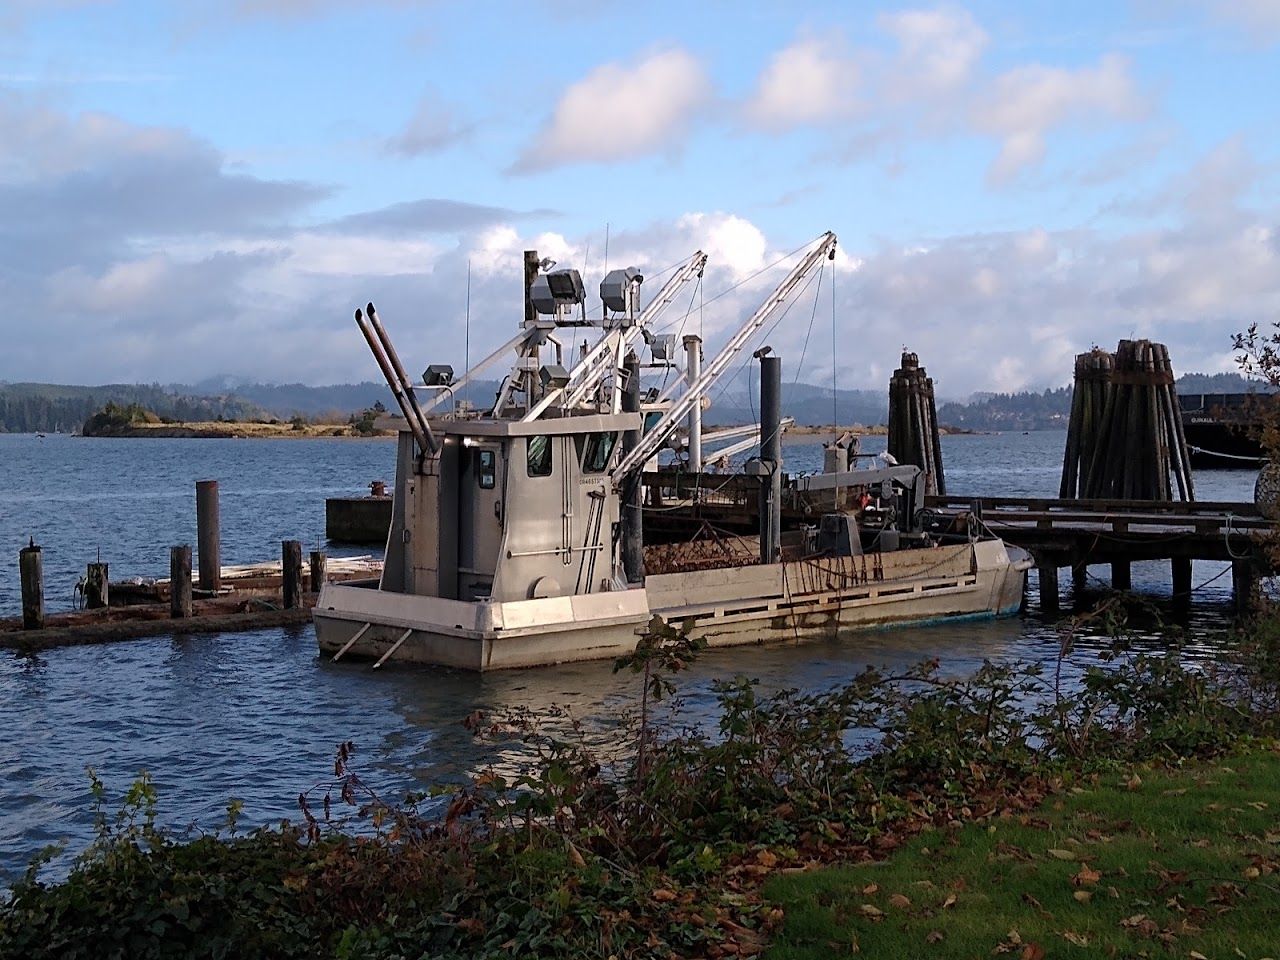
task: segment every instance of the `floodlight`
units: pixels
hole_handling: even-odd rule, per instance
[[[454,373],[452,366],[447,364],[432,364],[427,367],[423,374],[423,383],[429,387],[446,387],[452,384]]]
[[[610,271],[600,283],[600,297],[607,309],[616,312],[632,312],[635,307],[635,292],[644,278],[634,266]]]
[[[569,381],[569,375],[563,366],[556,364],[546,364],[541,367],[539,373],[540,380],[545,390],[551,390],[566,387]]]

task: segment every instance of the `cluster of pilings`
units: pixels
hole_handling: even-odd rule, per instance
[[[887,446],[888,452],[899,464],[915,464],[923,470],[926,494],[946,494],[945,481],[936,413],[934,386],[915,353],[904,352],[901,357],[901,367],[894,372],[889,384],[889,416]]]
[[[1060,486],[1061,498],[1172,501],[1175,485],[1179,500],[1195,500],[1189,452],[1183,430],[1171,363],[1165,345],[1145,340],[1121,340],[1114,355],[1097,348],[1076,357],[1074,391]]]
[[[197,481],[196,499],[199,554],[197,590],[205,597],[216,596],[221,589],[219,492],[217,480]],[[40,630],[46,627],[42,548],[33,541],[19,553],[23,630]],[[170,551],[170,614],[172,619],[190,619],[193,613],[192,549],[189,543],[172,547]],[[285,610],[300,609],[303,603],[302,543],[294,539],[281,542],[282,572],[282,603]],[[86,580],[86,604],[90,609],[107,607],[109,603],[108,564],[99,562],[89,564]],[[310,583],[312,591],[318,591],[325,580],[326,555],[316,550],[310,554]]]

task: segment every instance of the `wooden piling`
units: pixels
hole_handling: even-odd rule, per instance
[[[189,619],[192,615],[192,553],[190,545],[178,545],[170,548],[170,603],[171,619]]]
[[[325,582],[325,574],[326,558],[324,553],[320,551],[311,551],[310,556],[310,587],[312,592],[318,593]]]
[[[1127,560],[1122,561],[1114,561],[1111,563],[1112,579],[1112,588],[1118,591],[1122,590],[1126,591],[1131,589],[1131,562]]]
[[[1040,608],[1042,612],[1057,612],[1059,608],[1059,588],[1058,567],[1054,561],[1047,561],[1038,565],[1038,573]]]
[[[1255,569],[1253,562],[1248,559],[1232,561],[1232,576],[1234,605],[1237,616],[1246,616],[1252,609],[1254,594],[1256,588]]]
[[[1193,564],[1192,559],[1184,557],[1176,557],[1171,559],[1172,596],[1176,600],[1186,600],[1190,598],[1192,586]]]
[[[23,629],[32,630],[43,628],[45,618],[43,588],[42,555],[41,548],[31,540],[28,546],[20,550],[19,558],[23,620]]]
[[[218,591],[221,587],[219,489],[217,480],[204,480],[196,482],[196,490],[199,584],[202,591]]]
[[[888,451],[899,463],[919,466],[923,470],[926,494],[945,494],[945,483],[933,381],[919,364],[918,355],[905,351],[901,357],[901,367],[894,372],[889,384],[889,406]]]
[[[302,546],[299,540],[282,541],[282,572],[283,576],[282,589],[283,605],[285,609],[296,609],[300,604],[302,593]]]
[[[1173,369],[1165,345],[1145,340],[1121,340],[1114,355],[1097,348],[1076,357],[1071,419],[1069,423],[1060,492],[1064,498],[1170,501],[1175,495],[1187,502],[1194,499],[1189,456],[1175,392]]]
[[[1087,565],[1083,562],[1072,563],[1071,570],[1073,587],[1073,591],[1077,597],[1084,592],[1087,587],[1088,574],[1087,569]]]
[[[109,606],[109,564],[96,562],[88,564],[87,569],[84,588],[85,606],[89,609],[101,609]]]

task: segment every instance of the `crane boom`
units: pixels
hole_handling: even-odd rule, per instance
[[[837,236],[829,230],[819,238],[814,246],[734,335],[695,381],[684,392],[614,469],[612,475],[615,485],[657,453],[671,433],[722,375],[738,353],[819,262],[823,257],[834,257]]]

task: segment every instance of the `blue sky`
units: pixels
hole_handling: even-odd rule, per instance
[[[349,317],[354,305],[374,299],[412,365],[443,360],[461,366],[467,263],[472,269],[472,340],[477,354],[507,338],[518,317],[519,250],[532,246],[599,276],[608,229],[611,265],[632,261],[653,272],[700,247],[711,253],[708,298],[829,228],[841,236],[834,311],[824,303],[820,322],[836,326],[840,351],[806,351],[802,377],[849,387],[882,388],[903,344],[919,352],[945,395],[1059,385],[1069,379],[1073,353],[1135,335],[1167,342],[1178,370],[1231,370],[1230,333],[1280,318],[1275,91],[1280,90],[1280,0],[1135,0],[1131,4],[625,4],[571,0],[477,5],[407,0],[237,0],[179,3],[0,0],[0,294],[8,305],[0,379],[84,382],[193,380],[216,374],[317,383],[371,378],[376,372]],[[768,293],[767,275],[700,314],[710,343]],[[804,322],[778,329],[774,346],[796,364]]]

